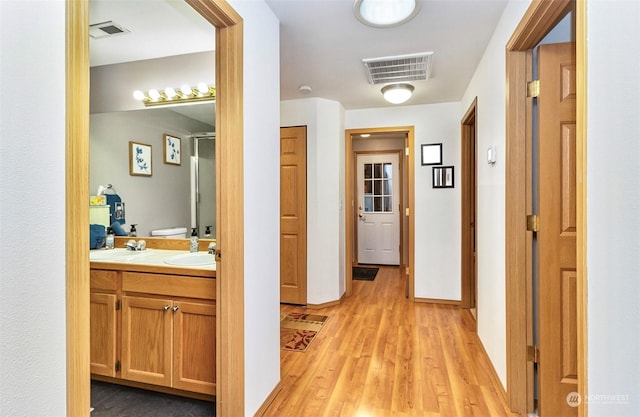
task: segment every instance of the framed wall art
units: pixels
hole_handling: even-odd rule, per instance
[[[129,160],[130,175],[135,176],[152,176],[152,146],[147,144],[138,143],[130,140],[129,145]]]
[[[442,165],[442,143],[435,143],[433,144],[421,144],[421,165]]]
[[[173,136],[167,134],[163,134],[164,164],[181,165],[181,138]]]
[[[433,178],[432,183],[432,188],[454,188],[454,166],[444,166],[440,167],[432,167]]]

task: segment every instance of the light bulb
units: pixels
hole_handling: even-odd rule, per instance
[[[177,96],[177,94],[174,88],[170,87],[166,87],[164,91],[167,98],[168,99],[170,100]]]
[[[199,92],[203,95],[208,93],[209,91],[209,87],[206,83],[202,82],[198,84],[197,88]]]
[[[139,90],[137,90],[133,92],[133,95],[134,99],[139,100],[137,101],[142,101],[146,98],[145,94],[141,91]]]
[[[148,94],[151,99],[155,101],[159,99],[161,95],[160,94],[157,89],[152,89],[150,90],[149,90]]]
[[[192,95],[193,91],[192,91],[191,87],[185,84],[186,85],[181,86],[180,90],[183,95],[184,96],[188,97],[188,96]]]

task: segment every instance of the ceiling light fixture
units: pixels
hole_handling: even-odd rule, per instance
[[[386,28],[399,26],[407,22],[417,15],[419,11],[419,6],[415,0],[355,0],[354,5],[354,13],[356,18],[365,25],[377,28]]]
[[[198,101],[211,101],[215,100],[216,96],[215,88],[202,82],[196,87],[191,87],[185,84],[179,88],[168,87],[163,90],[152,89],[146,92],[138,90],[133,92],[133,96],[137,101],[142,101],[145,106],[172,105]]]
[[[410,84],[404,83],[400,83],[396,84],[392,84],[384,86],[381,90],[384,97],[389,103],[396,104],[400,104],[406,102],[411,96],[414,90],[414,86]]]

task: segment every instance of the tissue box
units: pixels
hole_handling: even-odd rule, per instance
[[[104,195],[100,195],[98,196],[90,196],[90,203],[89,201],[90,206],[101,206],[106,205],[106,196]]]

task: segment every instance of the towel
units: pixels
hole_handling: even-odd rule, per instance
[[[106,231],[104,225],[94,224],[90,224],[90,249],[96,249],[100,248],[104,245],[106,236]]]

